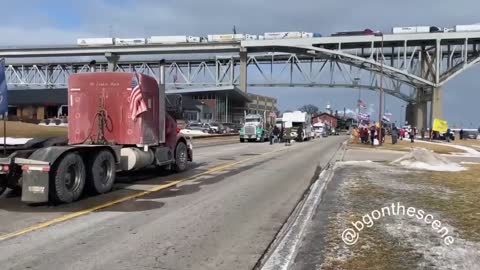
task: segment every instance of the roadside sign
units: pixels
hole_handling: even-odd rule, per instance
[[[438,119],[434,119],[433,126],[432,130],[435,131],[442,133],[446,133],[448,128],[448,122],[444,120]]]

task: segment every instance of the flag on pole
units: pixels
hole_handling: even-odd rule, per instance
[[[5,62],[3,58],[1,61],[0,59],[0,114],[3,115],[7,113],[8,111],[8,91],[6,78],[5,71]]]
[[[142,90],[140,82],[137,74],[136,72],[132,80],[132,88],[131,93],[129,98],[130,102],[130,112],[132,120],[136,118],[142,113],[146,111],[147,111],[147,107],[143,98]]]
[[[367,104],[361,100],[359,98],[358,103],[358,105],[359,107],[364,109],[367,108]]]
[[[382,116],[382,121],[388,123],[390,123],[391,119],[386,115],[384,114],[383,118]]]
[[[370,119],[370,115],[365,113],[360,113],[358,114],[359,120],[365,121],[369,121]]]

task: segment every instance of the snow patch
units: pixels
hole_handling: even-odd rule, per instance
[[[374,162],[370,160],[363,160],[361,161],[353,160],[351,161],[344,161],[338,162],[334,165],[337,167],[340,167],[344,165],[360,165],[371,164]]]
[[[434,171],[449,171],[454,172],[467,170],[465,168],[458,164],[450,161],[447,159],[435,153],[424,148],[414,148],[411,152],[400,158],[390,163],[394,165],[399,165],[407,168],[414,169]]]
[[[27,143],[28,141],[34,139],[32,138],[18,138],[6,137],[6,145],[22,145]],[[0,144],[3,145],[4,143],[4,137],[0,137]]]
[[[427,268],[438,269],[477,269],[480,264],[480,244],[460,238],[456,232],[456,228],[450,225],[437,214],[433,215],[440,218],[442,226],[446,227],[454,239],[454,243],[448,246],[444,244],[444,240],[439,233],[426,224],[414,218],[410,219],[406,217],[400,217],[389,222],[383,225],[387,233],[401,242],[406,242],[415,248],[418,253],[423,254],[424,261],[419,264],[421,269]]]
[[[476,157],[480,157],[480,152],[470,147],[452,144],[442,143],[429,142],[427,141],[418,140],[418,142],[429,144],[444,145],[461,150],[468,154],[468,156]],[[453,154],[457,154],[457,155],[459,154],[455,153]],[[463,155],[465,155],[464,153]]]

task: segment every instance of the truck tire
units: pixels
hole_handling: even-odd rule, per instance
[[[51,176],[53,184],[53,198],[55,202],[62,203],[69,203],[78,200],[82,193],[85,186],[86,174],[84,163],[80,155],[73,153],[69,153],[57,161],[53,168]]]
[[[86,184],[89,192],[95,194],[101,194],[109,192],[112,188],[115,181],[116,175],[116,168],[115,159],[113,155],[110,151],[106,150],[101,150],[92,158],[89,164],[88,175],[88,180]]]
[[[0,196],[6,191],[7,187],[7,175],[0,175]]]
[[[185,171],[187,167],[188,158],[187,147],[184,142],[179,142],[176,147],[175,152],[175,163],[173,167],[174,171],[179,172]]]

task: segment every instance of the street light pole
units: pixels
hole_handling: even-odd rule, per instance
[[[399,120],[400,127],[402,127],[404,123],[403,118],[403,111],[404,105],[401,105],[400,109]]]
[[[380,62],[381,60],[380,81],[380,87],[379,108],[379,129],[378,133],[379,145],[380,147],[382,144],[383,139],[382,136],[382,129],[383,111],[383,107],[384,91],[383,86],[384,66],[383,68],[384,63],[383,59],[384,41],[384,36],[382,32],[376,34],[376,36],[381,36],[381,51],[380,58],[381,56]]]

